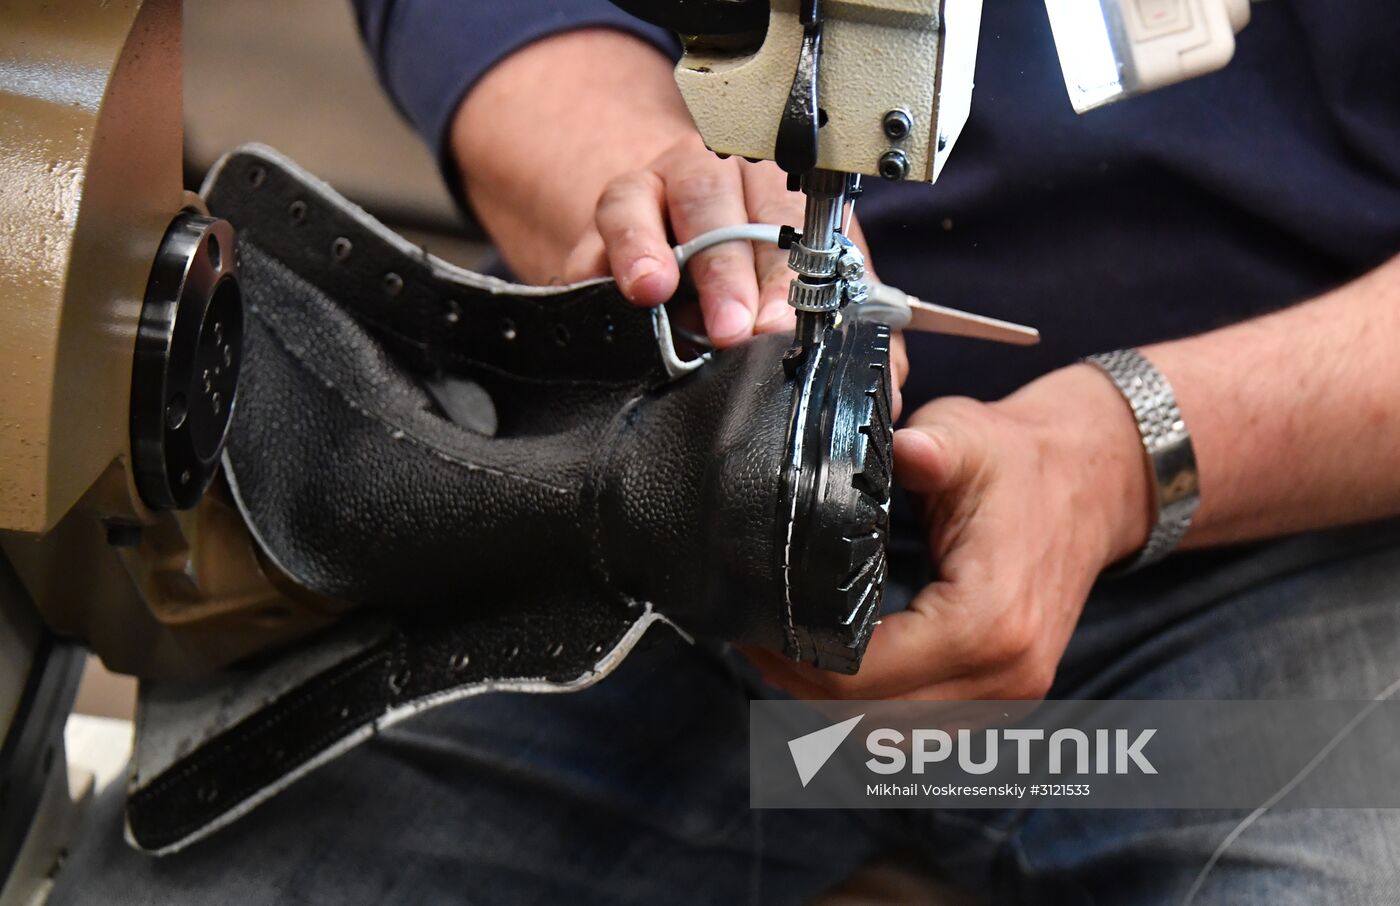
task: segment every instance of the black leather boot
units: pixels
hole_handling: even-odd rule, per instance
[[[268,151],[248,148],[226,158],[206,194],[212,212],[231,221],[238,231],[248,327],[242,385],[225,463],[237,500],[267,556],[295,582],[326,597],[390,611],[498,614],[527,612],[543,601],[589,600],[618,613],[651,607],[694,634],[768,647],[828,669],[855,672],[879,607],[884,576],[891,433],[887,327],[848,317],[801,359],[785,358],[791,337],[768,336],[687,362],[677,357],[665,312],[631,307],[608,280],[558,290],[515,286],[447,266],[405,242],[319,182]]]
[[[127,808],[127,835],[135,845],[156,853],[173,852],[222,826],[374,733],[427,708],[492,691],[555,692],[582,688],[606,675],[664,618],[697,634],[767,646],[829,669],[856,671],[879,607],[884,577],[890,443],[887,329],[849,318],[800,359],[787,356],[789,339],[771,336],[688,362],[677,356],[665,312],[629,306],[608,280],[559,290],[515,286],[450,267],[422,253],[270,149],[249,147],[225,157],[203,189],[212,212],[231,221],[239,233],[246,334],[238,401],[223,465],[230,487],[265,556],[300,587],[358,607],[329,632],[193,682],[143,683]]]

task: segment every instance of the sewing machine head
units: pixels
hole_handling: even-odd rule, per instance
[[[613,0],[620,8],[679,33],[685,51],[675,70],[675,80],[705,145],[718,154],[776,161],[807,198],[802,230],[783,229],[794,279],[787,300],[797,314],[796,342],[801,351],[818,344],[845,305],[870,299],[861,252],[844,236],[849,206],[860,193],[860,176],[876,176],[893,181],[936,182],[969,116],[983,0]],[[1079,112],[1222,67],[1233,54],[1235,32],[1249,20],[1249,0],[1046,0],[1071,102]]]
[[[614,0],[634,15],[679,33],[684,49],[675,79],[703,139],[717,153],[780,161],[790,173],[817,169],[931,183],[938,178],[970,112],[982,0]],[[1045,0],[1074,109],[1080,112],[1223,67],[1233,55],[1235,33],[1249,21],[1249,0]],[[814,132],[803,119],[814,110]],[[814,134],[815,149],[799,147]]]

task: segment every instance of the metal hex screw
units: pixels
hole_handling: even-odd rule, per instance
[[[879,162],[879,171],[882,178],[893,181],[902,180],[907,176],[909,169],[909,163],[905,154],[897,150],[891,150],[882,155]]]
[[[904,139],[911,133],[913,125],[912,120],[907,111],[900,109],[896,109],[888,112],[884,115],[883,122],[884,131],[888,138],[897,141]]]

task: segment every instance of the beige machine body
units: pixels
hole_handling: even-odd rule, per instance
[[[126,451],[127,411],[135,329],[154,252],[174,212],[182,207],[180,72],[178,7],[114,1],[87,15],[62,15],[52,4],[6,2],[0,44],[0,262],[0,358],[7,370],[0,394],[0,528],[37,535],[49,531]],[[72,3],[73,13],[92,4]]]
[[[826,120],[822,126],[817,169],[926,182],[936,181],[969,115],[983,0],[822,0],[823,36],[818,90]],[[1250,20],[1250,0],[1045,0],[1072,105],[1080,112],[1217,70],[1229,63],[1235,49],[1235,36]],[[767,31],[759,45],[710,37],[684,37],[685,53],[676,70],[676,81],[702,137],[716,153],[771,160],[805,35],[796,0],[772,0]],[[892,111],[908,116],[908,134],[893,138],[884,125]],[[894,178],[880,161],[893,151],[904,155],[908,170]]]
[[[331,621],[334,607],[279,588],[218,482],[192,510],[155,512],[143,505],[133,477],[131,433],[132,370],[138,327],[152,266],[172,217],[201,203],[183,190],[181,14],[178,0],[48,0],[3,0],[0,4],[0,372],[0,548],[49,628],[89,643],[114,670],[141,675],[169,676],[204,671]]]
[[[133,465],[133,370],[154,268],[174,220],[202,209],[201,201],[183,189],[181,6],[177,0],[0,0],[0,741],[13,756],[3,761],[12,813],[0,827],[8,863],[0,868],[0,906],[42,903],[92,777],[65,769],[62,727],[82,653],[52,640],[55,633],[85,642],[114,670],[152,678],[202,673],[334,621],[337,608],[290,587],[261,562],[253,541],[218,479],[190,508],[155,510],[145,505]],[[21,798],[32,808],[33,822],[17,826]],[[35,739],[48,750],[29,758]]]
[[[824,26],[819,93],[827,119],[821,131],[818,169],[879,176],[881,157],[891,151],[902,151],[908,162],[907,180],[931,182],[937,178],[969,114],[982,0],[825,0],[822,6]],[[803,28],[797,13],[797,0],[773,0],[767,33],[760,47],[736,49],[688,40],[675,79],[702,137],[715,152],[757,159],[772,159],[784,106],[787,102],[803,40]],[[905,137],[893,140],[885,131],[885,117],[894,110],[904,112],[912,126]]]

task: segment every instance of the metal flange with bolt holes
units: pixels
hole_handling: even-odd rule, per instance
[[[182,213],[172,221],[153,264],[140,319],[133,369],[131,405],[131,444],[136,485],[146,506],[159,510],[189,508],[200,499],[216,472],[231,421],[243,349],[243,302],[237,274],[236,235],[229,222],[195,213]]]

